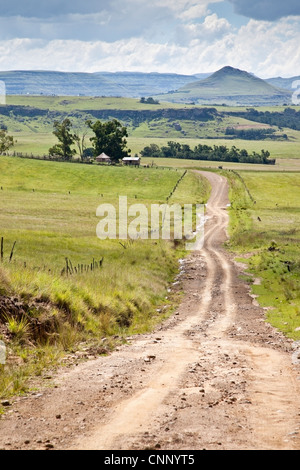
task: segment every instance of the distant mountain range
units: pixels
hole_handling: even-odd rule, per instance
[[[267,80],[263,80],[247,72],[230,67],[225,67],[213,74],[205,73],[193,75],[188,75],[161,73],[111,72],[87,73],[76,73],[45,71],[16,71],[0,72],[0,80],[5,82],[7,95],[48,95],[71,96],[116,96],[138,98],[151,96],[162,101],[184,103],[207,104],[257,105],[273,105],[291,103],[292,85],[300,77],[286,78],[271,78]]]
[[[266,81],[272,85],[276,87],[282,88],[285,89],[290,90],[290,91],[295,89],[295,87],[293,87],[293,83],[297,81],[300,81],[300,76],[294,76],[296,77],[286,78],[279,77],[267,79]]]
[[[47,95],[74,96],[80,95],[85,96],[117,96],[139,98],[144,96],[148,97],[155,94],[166,93],[172,90],[176,90],[186,84],[201,78],[206,78],[209,74],[189,75],[149,73],[124,72],[110,73],[106,72],[92,73],[77,73],[42,71],[11,71],[9,72],[0,72],[0,80],[4,81],[6,85],[7,94],[12,95],[38,95],[42,94]]]

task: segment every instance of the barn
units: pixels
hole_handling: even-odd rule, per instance
[[[141,161],[140,157],[136,156],[134,157],[124,157],[122,161],[124,165],[131,166],[140,166]]]

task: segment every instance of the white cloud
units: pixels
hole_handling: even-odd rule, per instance
[[[97,41],[93,42],[66,40],[59,40],[49,41],[26,39],[17,39],[0,42],[0,70],[33,69],[92,72],[104,70],[111,71],[129,70],[134,71],[187,73],[212,72],[226,65],[247,70],[265,78],[278,75],[285,76],[292,76],[300,74],[300,21],[290,18],[284,19],[279,23],[260,22],[253,20],[235,32],[229,30],[227,22],[223,24],[222,19],[209,16],[202,24],[203,29],[212,33],[211,40],[200,38],[195,35],[187,45],[181,45],[170,43],[159,44],[140,38],[133,38],[113,42]],[[284,42],[282,38],[283,31],[288,33]],[[221,37],[217,35],[218,31],[222,32]]]
[[[201,43],[213,42],[222,37],[226,34],[231,31],[232,27],[228,21],[224,18],[218,18],[217,14],[207,15],[202,23],[191,23],[182,25],[177,28],[176,42],[183,45],[188,45],[192,41],[197,40],[203,42]]]
[[[57,18],[36,19],[19,17],[13,18],[0,18],[0,32],[12,32],[12,35],[5,35],[0,43],[0,70],[35,69],[92,72],[104,70],[111,71],[125,70],[185,73],[212,72],[226,65],[237,67],[264,77],[279,75],[286,76],[300,74],[300,17],[287,17],[275,22],[251,20],[246,24],[237,29],[225,18],[209,12],[210,0],[197,1],[193,0],[154,0],[150,3],[145,0],[113,0],[106,3],[99,0],[99,4],[106,4],[107,8],[96,14],[70,12]],[[113,8],[121,5],[122,9],[117,11]]]

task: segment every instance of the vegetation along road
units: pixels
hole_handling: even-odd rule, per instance
[[[204,249],[192,253],[183,261],[180,275],[173,289],[183,288],[185,294],[177,311],[153,332],[129,338],[128,344],[121,346],[111,354],[79,364],[52,376],[52,387],[45,387],[39,392],[16,399],[11,409],[0,422],[0,448],[23,449],[151,449],[298,449],[300,444],[300,398],[299,365],[293,359],[293,343],[265,321],[265,311],[250,294],[248,284],[242,279],[243,269],[222,246],[228,236],[228,182],[223,176],[209,172],[200,172],[213,185],[208,205]]]

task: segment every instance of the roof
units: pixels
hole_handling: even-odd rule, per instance
[[[122,161],[139,161],[140,159],[140,157],[124,157]]]
[[[97,158],[101,158],[104,159],[102,158],[109,159],[110,159],[110,157],[104,153],[102,153],[102,154],[96,157]]]

